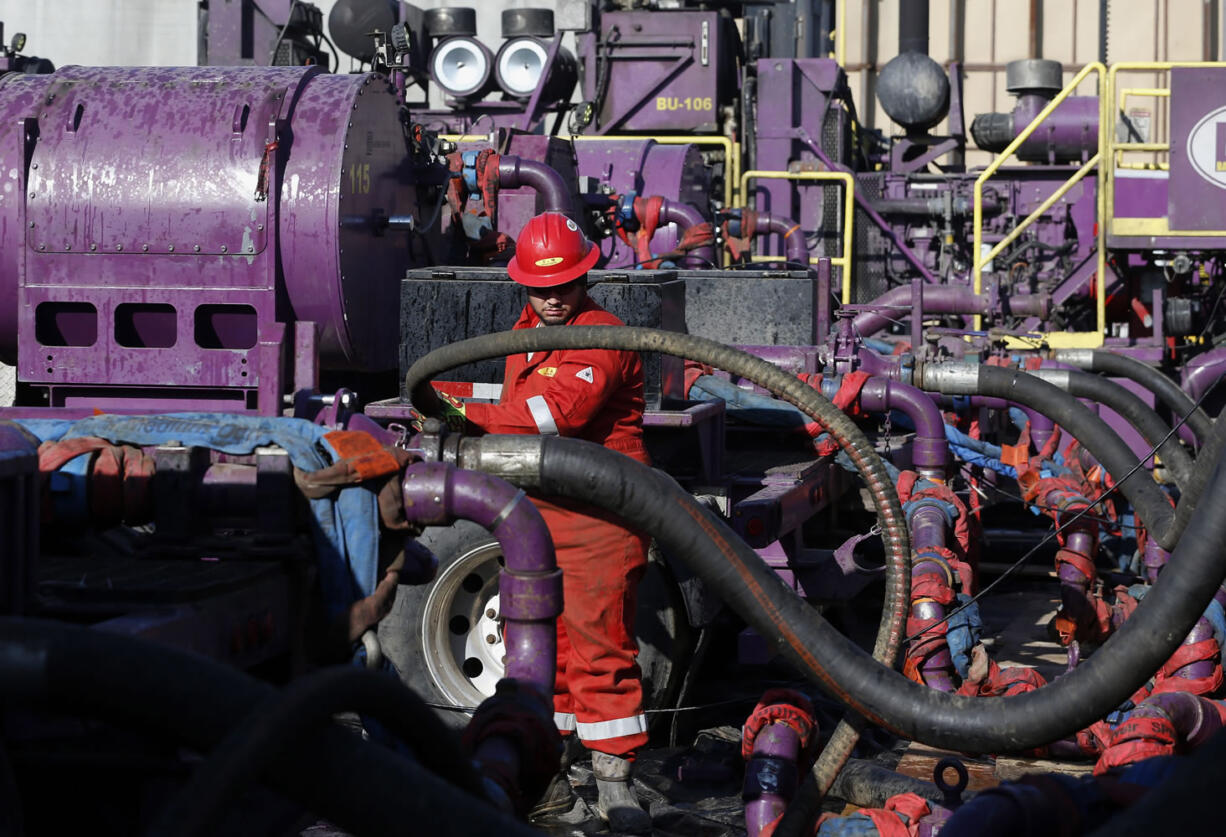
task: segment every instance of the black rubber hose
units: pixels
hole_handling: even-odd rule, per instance
[[[256,707],[277,693],[274,687],[220,663],[143,640],[50,621],[5,619],[0,620],[0,704],[18,704],[100,718],[163,735],[203,752],[212,748]],[[507,834],[528,836],[539,833],[484,801],[442,780],[424,766],[335,726],[326,726],[289,744],[264,777],[268,784],[307,809],[346,830],[363,835],[401,835],[418,824],[433,835]]]
[[[1132,380],[1149,390],[1179,418],[1187,417],[1187,424],[1202,446],[1208,439],[1213,429],[1213,420],[1180,388],[1179,384],[1157,369],[1131,357],[1104,350],[1085,351],[1071,350],[1054,352],[1053,356],[1059,360],[1094,372]]]
[[[351,667],[327,667],[290,683],[283,691],[272,695],[232,729],[162,810],[146,833],[152,837],[192,837],[214,833],[217,818],[239,797],[247,786],[258,781],[293,741],[315,734],[321,726],[332,724],[334,714],[351,710],[376,719],[409,746],[415,758],[445,780],[474,796],[483,796],[482,781],[470,761],[462,755],[459,739],[418,696],[389,674]]]
[[[1007,698],[971,698],[929,689],[880,664],[838,632],[776,575],[743,541],[668,476],[593,443],[555,437],[495,436],[461,442],[459,466],[486,471],[510,480],[605,509],[652,536],[705,580],[725,603],[760,634],[776,641],[779,649],[801,672],[870,720],[906,738],[937,747],[969,752],[1016,752],[1049,743],[1083,729],[1123,703],[1178,648],[1226,575],[1226,500],[1226,468],[1215,468],[1204,498],[1165,571],[1132,616],[1092,657],[1040,690]],[[481,443],[489,443],[489,457],[481,459]]]
[[[704,338],[661,330],[620,326],[564,326],[506,332],[473,338],[436,349],[415,362],[406,374],[405,390],[418,405],[430,404],[427,390],[434,375],[471,362],[525,352],[565,349],[603,349],[662,353],[704,363],[728,371],[765,388],[793,404],[822,425],[849,456],[867,484],[881,526],[886,555],[885,603],[872,655],[887,667],[895,665],[910,602],[910,551],[908,531],[893,481],[871,443],[851,420],[818,391],[770,363],[744,352]],[[858,722],[844,718],[811,771],[820,800],[851,753],[858,738]]]
[[[1194,466],[1193,460],[1166,423],[1148,405],[1132,392],[1108,379],[1083,372],[1059,370],[1040,370],[1040,376],[1054,372],[1054,377],[1048,380],[1064,389],[1072,396],[1099,402],[1114,411],[1139,432],[1150,448],[1157,448],[1158,455],[1169,470],[1177,486],[1182,487],[1186,485]],[[1067,376],[1067,386],[1063,386],[1055,379]]]
[[[957,390],[955,394],[974,394],[1005,399],[1036,410],[1054,421],[1081,443],[1119,485],[1119,490],[1132,505],[1153,539],[1166,550],[1173,549],[1179,535],[1173,528],[1174,512],[1166,495],[1147,473],[1140,469],[1125,478],[1138,461],[1136,455],[1104,421],[1075,397],[1056,386],[1027,373],[1016,370],[986,365],[944,364],[925,368],[923,388],[947,392],[939,383],[941,378],[969,368],[973,377],[966,388],[968,392]]]
[[[1174,532],[1179,533],[1184,531],[1195,511],[1199,499],[1204,493],[1213,467],[1226,453],[1226,421],[1215,421],[1211,431],[1199,450],[1195,467],[1186,484],[1182,488],[1181,496],[1176,506],[1173,524]]]

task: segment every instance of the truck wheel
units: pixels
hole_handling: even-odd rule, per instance
[[[392,612],[378,626],[383,651],[399,671],[403,680],[428,702],[434,704],[445,721],[459,729],[466,725],[472,709],[493,692],[496,682],[502,677],[504,648],[499,617],[498,574],[504,564],[500,546],[481,526],[462,520],[450,527],[428,527],[418,540],[440,559],[436,579],[428,585],[400,586]],[[690,629],[679,590],[653,547],[644,580],[640,583],[635,633],[640,649],[638,661],[643,673],[645,705],[649,709],[663,707],[676,695],[690,650]]]

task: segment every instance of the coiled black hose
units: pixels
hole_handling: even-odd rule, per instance
[[[431,767],[437,775],[476,797],[483,796],[482,781],[470,761],[462,755],[459,740],[421,699],[390,674],[349,667],[329,667],[293,681],[283,691],[270,696],[230,732],[195,771],[186,785],[167,803],[146,833],[151,837],[194,837],[215,832],[216,820],[228,805],[241,796],[245,786],[257,782],[294,740],[312,735],[323,725],[332,723],[333,714],[352,710],[375,718],[411,748],[417,760]]]
[[[437,374],[471,362],[525,352],[565,349],[604,349],[663,353],[701,362],[728,371],[765,388],[793,404],[822,425],[850,457],[865,480],[879,517],[886,554],[886,579],[885,602],[872,655],[886,667],[893,667],[898,653],[910,597],[910,552],[908,532],[894,484],[869,440],[843,412],[813,388],[762,359],[711,340],[669,331],[621,326],[568,326],[514,331],[476,337],[436,349],[416,361],[406,373],[405,389],[416,404],[427,409],[434,403],[429,382]],[[826,792],[859,738],[856,723],[845,719],[837,728],[812,770],[820,796]],[[594,503],[604,509],[615,507]],[[761,563],[751,550],[754,562]]]
[[[927,689],[869,658],[810,608],[723,523],[707,513],[671,479],[596,445],[556,438],[502,437],[502,443],[522,452],[525,461],[534,445],[582,447],[581,452],[550,454],[551,486],[576,499],[606,508],[659,539],[702,576],[739,615],[762,634],[779,640],[781,651],[806,674],[869,719],[905,737],[939,747],[980,752],[1013,752],[1049,743],[1088,726],[1128,698],[1170,656],[1207,605],[1226,573],[1218,547],[1226,536],[1226,478],[1217,468],[1168,569],[1135,613],[1095,656],[1042,690],[1005,699],[967,698]],[[458,343],[429,354],[411,368],[406,382],[412,391],[427,385],[429,376],[450,367],[502,354],[578,347],[667,352],[715,365],[772,389],[788,390],[788,400],[809,412],[811,389],[767,363],[714,343],[678,334],[660,340],[652,330],[617,327],[559,327],[497,334]],[[1048,414],[1056,403],[1055,418],[1080,439],[1076,427],[1097,428],[1091,452],[1108,468],[1137,459],[1103,421],[1065,392],[1024,373],[992,367],[978,367],[996,391],[982,393],[1036,405]],[[1142,516],[1164,509],[1163,527],[1170,527],[1171,510],[1165,496],[1147,475],[1124,485]],[[524,474],[504,473],[491,464],[491,472],[515,482]],[[562,464],[574,470],[563,477]]]
[[[927,688],[880,664],[837,631],[777,576],[743,541],[668,476],[593,443],[556,437],[494,436],[461,441],[459,466],[490,472],[514,482],[603,508],[653,537],[692,568],[741,617],[764,636],[777,640],[780,649],[804,674],[869,719],[905,737],[938,747],[975,752],[1014,752],[1045,744],[1081,730],[1121,704],[1174,653],[1226,575],[1226,554],[1219,546],[1226,541],[1226,468],[1215,468],[1205,495],[1166,570],[1130,619],[1088,660],[1040,690],[1008,698],[992,699],[964,697]]]
[[[1076,398],[1085,398],[1102,404],[1114,411],[1138,431],[1151,448],[1156,448],[1158,455],[1169,470],[1176,485],[1182,487],[1186,484],[1194,467],[1192,458],[1171,432],[1171,428],[1148,405],[1132,392],[1108,379],[1084,372],[1041,369],[1035,375],[1059,387]]]
[[[1159,370],[1131,357],[1104,350],[1057,350],[1052,352],[1052,358],[1088,371],[1132,380],[1149,390],[1179,418],[1187,417],[1187,424],[1198,441],[1203,445],[1208,439],[1213,429],[1213,420],[1182,390],[1178,384]]]
[[[942,748],[980,752],[1013,752],[1048,743],[1080,730],[1120,705],[1171,656],[1207,605],[1226,573],[1219,546],[1226,538],[1226,468],[1216,468],[1208,490],[1170,564],[1133,615],[1090,659],[1040,690],[1005,699],[958,696],[927,688],[876,662],[831,626],[726,526],[668,476],[591,442],[550,436],[489,436],[461,441],[459,465],[600,507],[647,533],[689,565],[747,623],[772,640],[803,673],[864,716],[904,737]]]
[[[1166,550],[1173,549],[1182,531],[1167,496],[1148,474],[1140,469],[1125,478],[1137,463],[1137,457],[1109,425],[1072,395],[1049,383],[1025,372],[995,366],[951,363],[925,366],[921,371],[922,389],[958,395],[975,394],[1006,399],[1033,409],[1050,418],[1077,439],[1118,483],[1120,491],[1132,505],[1152,538]],[[1193,492],[1199,474],[1205,474],[1216,462],[1202,457],[1189,475],[1179,505],[1197,503]]]
[[[0,704],[22,704],[102,718],[166,736],[199,750],[210,750],[256,707],[276,694],[276,688],[225,665],[143,640],[50,621],[0,619]],[[432,835],[506,834],[527,836],[538,833],[487,803],[439,778],[426,767],[332,725],[290,742],[263,777],[267,783],[306,808],[355,834],[400,835],[419,824]],[[428,716],[422,717],[423,735]]]

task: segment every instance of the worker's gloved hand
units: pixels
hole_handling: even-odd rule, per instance
[[[411,408],[409,422],[414,431],[421,432],[426,418],[432,416],[439,417],[450,431],[461,432],[466,428],[465,404],[454,396],[439,392],[431,387],[416,400],[421,409]]]
[[[467,422],[464,402],[457,398],[446,393],[439,393],[440,405],[440,417],[449,429],[456,432],[462,432],[465,428]]]

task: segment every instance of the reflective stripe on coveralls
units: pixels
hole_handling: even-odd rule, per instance
[[[563,577],[564,612],[558,619],[558,670],[554,703],[556,723],[560,731],[575,733],[588,748],[615,755],[628,755],[647,741],[633,622],[638,583],[646,569],[648,539],[597,508],[532,496],[551,533]],[[596,442],[648,465],[649,459],[642,441],[643,386],[642,363],[637,353],[605,350],[567,350],[508,356],[499,404],[469,403],[466,408],[467,421],[485,432],[573,436]],[[570,325],[622,325],[621,321],[586,298]],[[527,305],[514,329],[537,328],[541,321]]]

